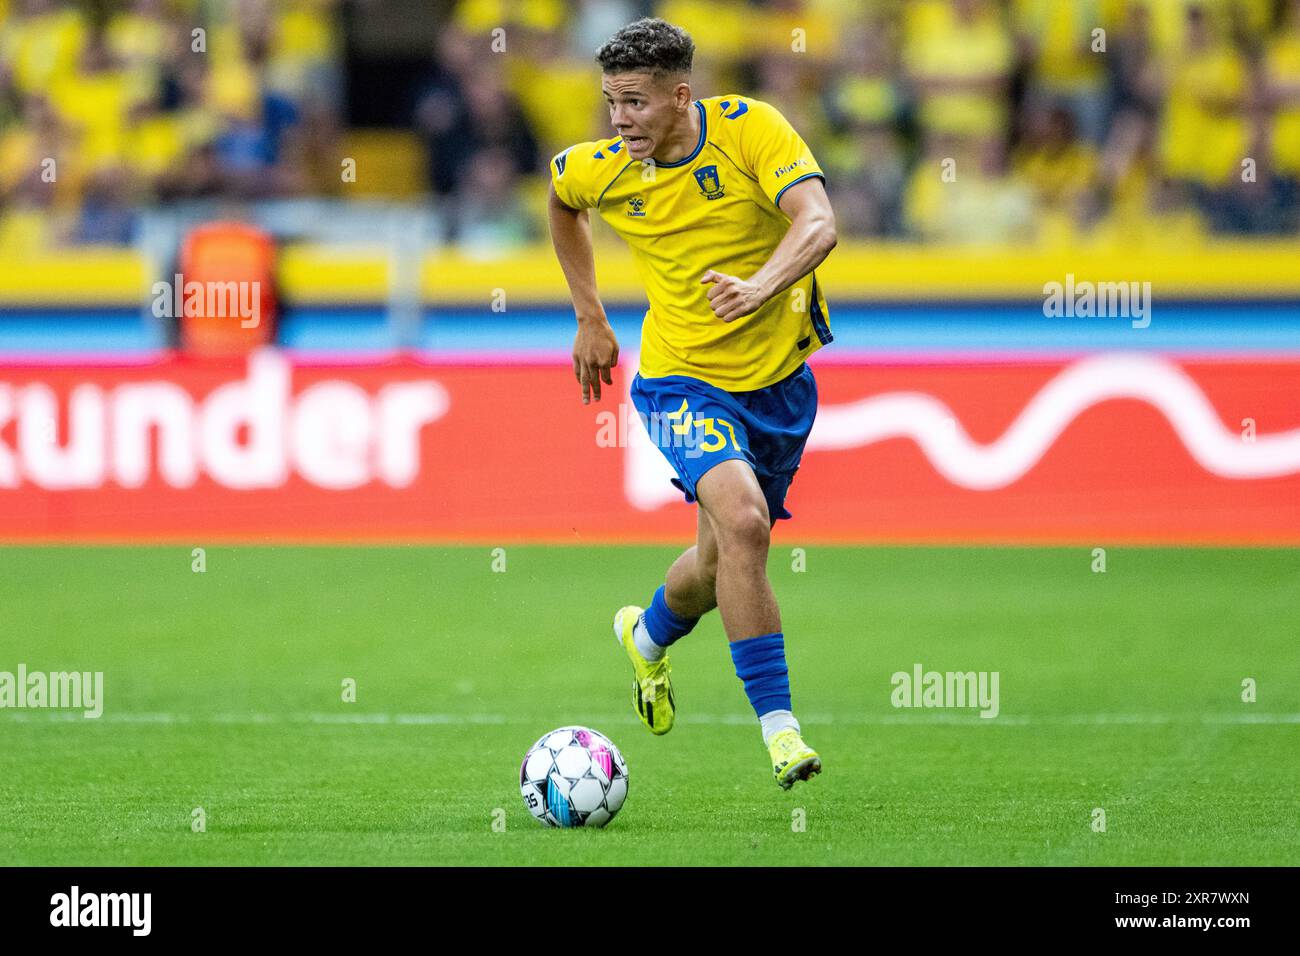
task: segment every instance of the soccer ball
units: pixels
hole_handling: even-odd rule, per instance
[[[628,772],[626,762],[616,746],[604,735],[584,727],[572,726],[558,729],[543,736],[526,753],[520,769],[521,796],[532,815],[545,825],[564,828],[585,826],[603,827],[617,814],[627,796]]]

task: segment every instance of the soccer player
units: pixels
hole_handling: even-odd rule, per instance
[[[650,303],[642,327],[640,369],[631,386],[632,399],[656,444],[677,472],[673,483],[698,507],[697,542],[675,561],[646,609],[628,605],[615,614],[614,631],[635,668],[633,703],[642,721],[655,735],[669,732],[676,716],[667,650],[713,608],[719,609],[738,676],[759,719],[777,782],[785,789],[821,771],[821,758],[803,742],[792,708],[781,617],[765,568],[774,521],[791,517],[783,505],[815,416],[818,390],[805,358],[831,340],[826,304],[813,272],[836,244],[835,223],[820,168],[803,140],[774,107],[737,94],[693,100],[689,81],[695,44],[682,29],[649,17],[622,28],[598,50],[603,91],[617,137],[574,145],[552,159],[549,219],[554,247],[570,290],[578,325],[572,360],[584,403],[599,399],[618,357],[618,345],[597,292],[588,209],[594,209],[629,243]]]

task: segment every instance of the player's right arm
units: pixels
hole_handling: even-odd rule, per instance
[[[548,216],[553,246],[570,291],[577,321],[577,330],[573,350],[574,375],[582,387],[583,404],[588,404],[592,396],[599,402],[601,396],[601,382],[612,385],[611,369],[618,363],[618,344],[598,294],[588,208],[576,208],[566,203],[557,190],[557,184],[565,171],[562,154],[552,164],[548,208]],[[576,201],[566,182],[566,199]]]

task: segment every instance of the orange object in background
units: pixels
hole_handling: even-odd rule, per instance
[[[180,259],[180,274],[174,278],[174,293],[180,305],[175,314],[179,315],[180,346],[186,353],[202,357],[227,357],[240,355],[274,340],[277,305],[274,283],[275,249],[272,237],[256,227],[234,222],[217,222],[194,229],[184,241]]]

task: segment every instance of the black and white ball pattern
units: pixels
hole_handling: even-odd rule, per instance
[[[538,740],[525,755],[520,772],[521,795],[530,812],[543,824],[555,827],[603,827],[617,814],[627,796],[628,772],[626,762],[616,746],[604,735],[585,727],[571,726],[551,731]]]

